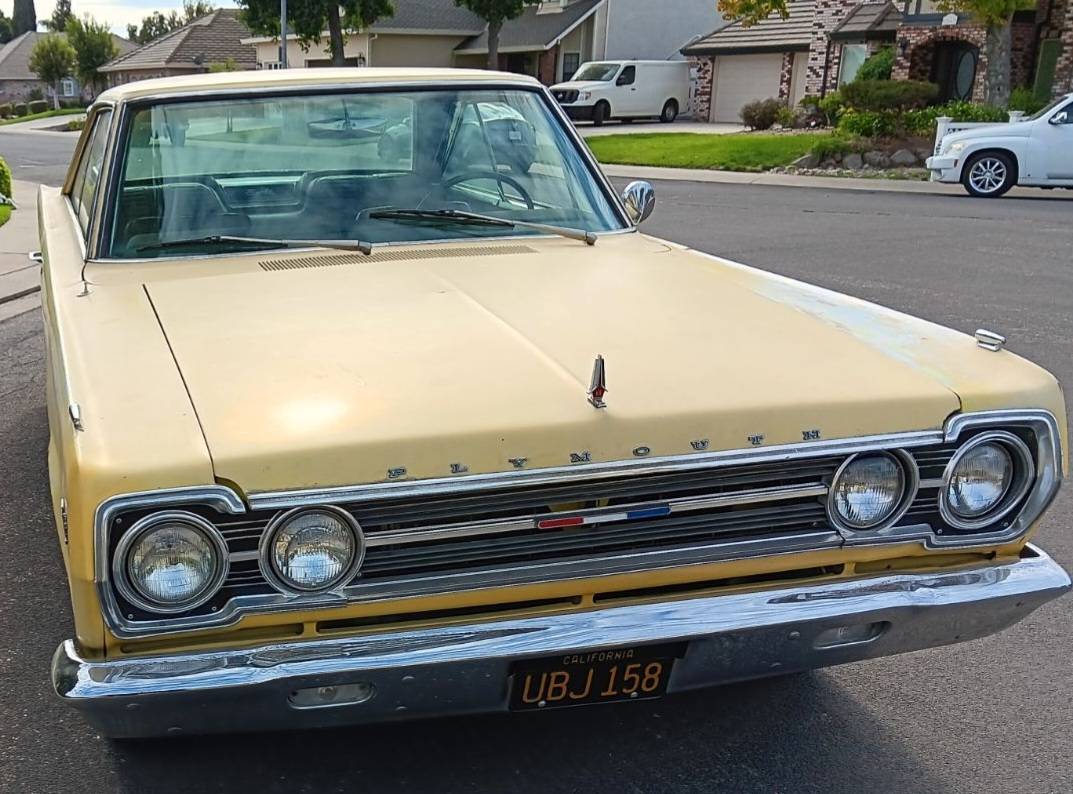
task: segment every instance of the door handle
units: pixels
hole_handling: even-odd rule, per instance
[[[43,256],[42,251],[39,250],[35,251],[30,251],[27,255],[30,261],[39,264],[43,264]]]

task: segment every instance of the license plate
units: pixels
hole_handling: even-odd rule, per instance
[[[520,661],[513,666],[510,705],[511,710],[520,711],[577,706],[598,703],[657,698],[665,693],[674,661],[683,655],[685,644],[667,645],[570,653],[539,659]]]

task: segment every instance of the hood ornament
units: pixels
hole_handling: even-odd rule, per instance
[[[598,354],[594,363],[591,382],[588,392],[588,400],[592,406],[598,409],[602,409],[606,408],[606,404],[603,399],[608,390],[606,386],[606,375],[604,358]]]

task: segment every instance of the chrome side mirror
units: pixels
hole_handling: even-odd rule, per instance
[[[626,209],[628,217],[635,226],[640,225],[652,214],[656,205],[655,191],[650,183],[643,181],[634,181],[628,185],[622,195],[622,199]]]

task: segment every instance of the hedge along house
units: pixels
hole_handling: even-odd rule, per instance
[[[805,95],[821,96],[854,78],[865,58],[883,46],[893,46],[896,54],[892,78],[925,80],[939,84],[941,98],[983,101],[987,65],[984,45],[986,31],[966,15],[940,14],[931,0],[905,0],[861,3],[847,0],[792,0],[786,21],[775,14],[748,29],[735,21],[686,46],[682,52],[693,60],[698,73],[697,118],[720,122],[739,123],[741,107],[748,102],[773,96],[795,104]],[[1011,79],[1013,85],[1033,86],[1042,99],[1073,90],[1073,0],[1040,0],[1038,9],[1017,14],[1012,25]]]

